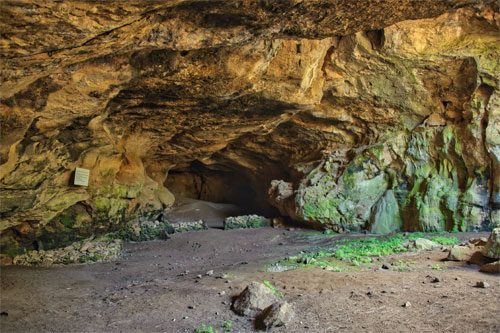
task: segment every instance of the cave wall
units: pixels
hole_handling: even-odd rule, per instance
[[[284,179],[286,193],[270,200],[285,214],[312,225],[342,229],[374,228],[380,216],[395,215],[393,208],[373,208],[395,206],[389,191],[421,184],[405,202],[421,202],[438,221],[428,224],[448,229],[463,225],[449,222],[471,217],[479,221],[465,225],[485,227],[498,219],[499,191],[498,79],[499,27],[498,6],[492,1],[429,1],[395,0],[354,2],[350,1],[173,1],[125,2],[91,1],[40,2],[25,0],[0,3],[1,40],[0,105],[2,132],[0,139],[0,237],[3,252],[61,242],[98,232],[106,232],[140,216],[154,216],[174,204],[174,195],[164,186],[169,170],[185,170],[194,162],[213,170],[227,170],[244,176],[260,201],[267,200],[267,191],[272,179]],[[429,194],[428,185],[436,178],[460,198],[455,205],[441,207],[453,195]],[[83,167],[91,170],[89,187],[71,186],[74,168]],[[427,229],[421,218],[404,224],[406,229]],[[480,199],[462,199],[471,189]],[[377,179],[376,187],[359,188],[360,183],[372,184]],[[404,211],[398,202],[398,213],[404,221]],[[370,200],[358,193],[368,191]],[[469,207],[470,213],[456,213]]]

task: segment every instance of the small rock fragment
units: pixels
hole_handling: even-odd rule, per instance
[[[484,281],[478,281],[475,286],[477,288],[488,288],[490,287],[489,283],[488,283]]]
[[[215,273],[214,272],[213,270],[210,270],[206,272],[205,275],[210,276],[211,276]]]
[[[405,302],[402,306],[402,307],[407,308],[411,307],[411,303],[407,301],[408,302]]]

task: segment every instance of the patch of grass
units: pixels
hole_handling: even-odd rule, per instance
[[[412,241],[421,238],[426,238],[442,245],[452,245],[459,242],[458,238],[445,236],[431,236],[427,237],[424,233],[418,232],[405,235],[400,234],[389,236],[335,240],[328,246],[309,252],[302,252],[295,256],[288,257],[273,264],[268,267],[268,271],[283,271],[291,269],[306,267],[317,267],[334,271],[342,271],[343,269],[331,262],[333,258],[336,262],[344,261],[349,263],[353,266],[358,266],[373,262],[373,258],[412,251],[411,247],[406,246],[408,241]],[[406,270],[410,268],[406,265],[401,265],[400,270]]]
[[[223,333],[231,333],[233,330],[233,321],[231,320],[225,320],[223,323],[222,327],[223,329]]]
[[[443,270],[445,267],[442,265],[438,263],[434,264],[430,267],[434,270]]]
[[[344,240],[340,241],[340,245],[337,250],[333,252],[333,256],[338,259],[352,261],[354,264],[359,263],[368,263],[372,262],[372,257],[385,256],[397,253],[407,252],[408,248],[403,245],[406,240],[403,236],[391,236],[390,237],[376,238],[362,238],[354,240]]]
[[[392,269],[396,271],[403,272],[411,271],[411,263],[407,261],[401,260],[397,260],[396,262],[392,263]]]
[[[270,281],[266,280],[264,280],[263,283],[267,288],[269,288],[276,297],[281,298],[283,297],[283,294],[278,290],[276,288]]]
[[[438,236],[434,236],[427,238],[429,239],[432,241],[433,241],[442,245],[454,245],[460,242],[458,238],[456,237]]]
[[[194,332],[197,333],[217,333],[212,325],[201,324],[200,326],[196,328]]]
[[[194,331],[196,333],[232,333],[233,331],[233,321],[231,320],[225,320],[222,325],[221,329],[219,330],[212,325],[204,324],[199,325]]]

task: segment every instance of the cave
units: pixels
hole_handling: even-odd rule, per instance
[[[214,0],[66,0],[62,1],[8,0],[0,1],[0,332],[336,332],[496,332],[500,330],[500,92],[500,6],[495,0],[323,0],[306,1]]]
[[[170,169],[164,184],[176,198],[176,204],[165,214],[168,220],[174,222],[190,219],[203,219],[210,228],[224,228],[223,222],[225,218],[232,216],[257,214],[263,216],[280,216],[279,210],[267,200],[267,185],[271,181],[270,175],[252,174],[241,168],[232,169],[227,167],[214,165],[209,167],[198,161],[193,161],[187,167]]]

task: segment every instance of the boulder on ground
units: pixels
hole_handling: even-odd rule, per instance
[[[475,248],[468,246],[454,245],[450,250],[447,260],[456,261],[469,261],[470,259],[477,250]]]
[[[497,261],[485,264],[480,267],[480,271],[482,272],[489,273],[495,273],[500,274],[500,260],[497,260]]]
[[[239,296],[237,296],[233,303],[232,307],[234,312],[240,315],[250,316],[254,316],[274,303],[278,301],[278,299],[271,289],[267,287],[261,283],[253,282],[247,286]]]
[[[500,228],[496,228],[492,230],[492,231],[487,242],[487,243],[484,248],[483,251],[484,256],[494,259],[500,259]]]
[[[268,330],[273,327],[277,327],[282,326],[288,323],[293,319],[294,313],[292,308],[290,304],[285,301],[274,303],[262,311],[256,318],[255,324],[258,329]]]
[[[477,251],[473,253],[469,260],[466,262],[469,264],[473,264],[481,266],[488,263],[492,262],[492,259],[484,256],[480,250],[477,250]]]
[[[435,248],[440,247],[441,245],[428,239],[424,238],[417,238],[414,242],[414,247],[419,250],[431,250]]]

